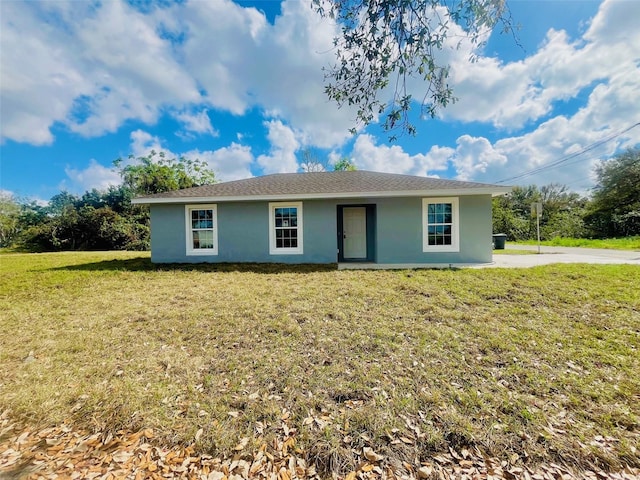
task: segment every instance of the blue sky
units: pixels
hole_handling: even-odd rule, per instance
[[[640,96],[640,2],[633,0],[510,0],[514,22],[520,24],[519,46],[511,36],[491,33],[484,48],[475,51],[477,62],[469,63],[470,48],[460,32],[461,49],[445,46],[439,57],[451,62],[451,84],[459,101],[433,119],[418,121],[418,135],[391,142],[377,123],[350,135],[355,111],[338,107],[324,96],[322,67],[333,62],[331,43],[337,26],[316,16],[307,0],[268,1],[192,0],[168,2],[108,0],[104,1],[0,1],[0,190],[21,199],[46,200],[62,190],[80,194],[92,188],[102,189],[120,181],[111,163],[119,157],[146,155],[151,149],[207,161],[222,181],[270,173],[297,171],[305,148],[329,164],[346,155],[361,169],[508,184],[561,183],[584,193],[593,185],[592,165],[640,142]],[[422,97],[418,80],[409,86],[416,97]]]

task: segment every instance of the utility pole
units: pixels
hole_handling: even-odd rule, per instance
[[[540,220],[542,213],[542,202],[534,202],[531,206],[531,215],[536,217],[537,232],[538,250],[538,254],[542,253],[541,252],[540,226]]]

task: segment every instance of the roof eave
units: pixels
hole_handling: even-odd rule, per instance
[[[510,193],[513,187],[504,187],[492,186],[490,187],[482,187],[459,189],[443,189],[396,191],[358,192],[328,193],[265,195],[221,196],[175,197],[141,197],[132,199],[132,204],[179,204],[213,202],[263,201],[280,201],[332,199],[376,198],[393,197],[428,197],[451,196],[488,195],[494,197]]]

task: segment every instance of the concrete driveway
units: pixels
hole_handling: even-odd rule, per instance
[[[541,246],[541,254],[537,253],[539,247],[526,245],[510,245],[507,241],[506,250],[530,250],[536,254],[493,254],[493,263],[480,266],[476,268],[524,268],[557,263],[617,264],[631,264],[640,265],[640,251],[631,251],[565,247],[555,247]]]

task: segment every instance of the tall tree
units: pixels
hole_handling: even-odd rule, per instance
[[[516,186],[507,196],[493,198],[493,229],[495,233],[505,233],[510,240],[521,240],[532,239],[536,237],[536,226],[535,217],[531,217],[531,207],[534,202],[542,202],[543,211],[540,221],[542,239],[550,239],[556,237],[582,237],[585,232],[583,217],[587,200],[576,193],[570,191],[566,185],[553,183],[539,188],[535,185],[523,186]]]
[[[101,191],[95,189],[85,192],[80,198],[65,191],[53,196],[47,207],[39,209],[34,205],[22,207],[18,222],[25,227],[19,235],[20,245],[27,249],[43,251],[60,250],[97,250],[114,249],[143,250],[149,248],[149,212],[148,207],[130,204],[132,196],[157,193],[215,182],[214,172],[202,161],[182,159],[166,159],[163,154],[152,152],[148,156],[130,159],[125,166],[122,160],[115,161],[124,184]]]
[[[640,149],[634,147],[609,160],[601,162],[597,165],[595,170],[597,181],[589,211],[585,220],[595,236],[606,237],[640,235]]]
[[[540,188],[540,200],[543,207],[543,211],[541,221],[541,236],[545,239],[550,239],[556,237],[568,237],[579,238],[583,236],[585,232],[583,216],[585,212],[584,210],[587,200],[575,192],[571,192],[566,185],[555,183],[551,183]]]
[[[415,135],[416,129],[409,117],[409,111],[414,100],[420,104],[421,115],[433,117],[439,110],[455,100],[448,82],[450,66],[438,57],[438,52],[454,41],[459,46],[462,42],[456,38],[462,28],[472,47],[484,42],[485,34],[501,22],[504,31],[514,31],[506,0],[314,0],[313,4],[318,12],[337,21],[341,28],[341,34],[335,38],[336,64],[326,70],[326,94],[340,105],[357,105],[357,123],[366,125],[375,120],[378,115],[385,115],[384,128],[388,131],[398,128],[403,132]],[[408,83],[416,78],[424,82],[425,92],[421,99],[413,99]]]
[[[337,161],[334,165],[334,171],[356,171],[357,169],[356,165],[348,158],[346,157],[342,157],[341,159]]]
[[[215,174],[204,161],[187,159],[183,157],[177,158],[166,158],[164,152],[151,151],[149,155],[139,157],[129,156],[129,161],[127,165],[122,165],[126,162],[118,158],[114,163],[122,178],[125,186],[129,188],[134,195],[145,195],[164,192],[208,184],[215,183]]]
[[[0,247],[6,247],[11,245],[19,230],[19,221],[20,206],[13,196],[13,195],[0,191]]]
[[[327,170],[326,165],[323,161],[321,161],[317,155],[307,148],[302,151],[302,160],[300,164],[301,168],[303,172],[323,172]]]
[[[66,191],[62,191],[55,195],[49,200],[47,209],[48,213],[54,215],[58,215],[62,214],[67,207],[76,205],[80,199],[76,196]]]

